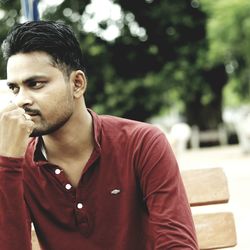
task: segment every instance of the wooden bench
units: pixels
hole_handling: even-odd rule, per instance
[[[227,145],[228,143],[228,135],[227,130],[223,124],[220,124],[217,129],[213,129],[209,130],[201,131],[198,126],[192,126],[192,130],[191,134],[190,143],[192,148],[199,148],[201,143],[219,143],[219,145]]]
[[[194,207],[201,206],[207,207],[209,205],[228,203],[229,199],[229,193],[227,181],[224,171],[220,168],[208,168],[206,169],[201,169],[187,170],[182,172],[183,181],[187,192],[187,194],[192,211],[200,250],[201,249],[218,249],[230,247],[234,247],[237,243],[235,226],[233,213],[224,211],[217,212],[211,211],[205,213],[200,211],[198,214],[194,212]]]

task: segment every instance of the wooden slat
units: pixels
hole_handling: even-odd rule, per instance
[[[197,206],[213,204],[224,203],[228,202],[229,198],[229,194],[227,180],[223,170],[220,168],[209,168],[205,169],[201,169],[187,170],[182,172],[182,176],[183,180],[186,190],[190,205],[193,206]]]
[[[228,212],[222,212],[220,213],[215,213],[205,214],[193,215],[193,217],[197,233],[197,236],[200,249],[204,250],[207,249],[218,249],[228,247],[232,247],[237,244],[236,233],[233,214]]]

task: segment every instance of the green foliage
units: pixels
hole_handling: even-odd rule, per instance
[[[2,42],[5,38],[10,28],[17,22],[19,22],[20,18],[20,14],[21,10],[20,1],[12,0],[0,0],[0,40],[1,44]],[[3,60],[0,60],[0,79],[2,79],[6,78],[6,75],[5,64]],[[2,58],[2,53],[0,50],[0,58]]]
[[[84,28],[85,23],[93,17],[88,8],[90,1],[64,0],[60,5],[47,8],[43,14],[42,19],[59,20],[71,25],[76,33],[85,57],[88,82],[88,89],[85,97],[88,106],[102,113],[107,113],[140,120],[145,120],[164,110],[177,107],[185,116],[189,124],[197,124],[203,129],[215,127],[221,122],[222,91],[227,82],[227,76],[224,65],[238,84],[232,84],[242,94],[246,93],[249,79],[249,46],[248,39],[250,34],[249,7],[248,0],[221,0],[217,1],[203,0],[159,0],[140,0],[136,1],[114,0],[116,7],[121,9],[121,17],[115,20],[109,18],[98,23],[97,28],[87,32]],[[15,22],[20,22],[20,0],[2,0],[0,8],[0,42],[5,38],[8,28]],[[119,28],[120,35],[110,41],[105,40],[103,34],[112,25]],[[1,77],[4,77],[4,66],[1,61],[0,69]],[[2,9],[5,16],[1,18]]]
[[[250,2],[247,0],[224,0],[216,1],[202,0],[203,7],[209,14],[207,25],[209,45],[209,55],[208,59],[210,64],[220,63],[224,63],[231,79],[230,82],[235,82],[235,84],[231,85],[233,93],[235,90],[240,96],[237,98],[249,99],[250,95],[250,87],[249,83],[250,77],[250,53],[249,55],[250,47],[250,18],[249,14],[250,10]],[[227,90],[225,93],[230,94]]]

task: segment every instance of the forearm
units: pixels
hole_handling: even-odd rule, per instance
[[[21,163],[22,165],[22,158],[14,158],[0,157],[0,249],[7,250],[31,250],[30,229],[30,225],[26,208],[23,191],[23,181]]]
[[[178,165],[171,149],[166,141],[165,136],[160,136],[147,141],[148,143],[145,147],[146,154],[140,158],[141,160],[138,165],[140,168],[140,177],[141,187],[148,210],[149,216],[149,226],[152,239],[154,243],[154,250],[180,250],[196,250],[198,249],[195,231],[191,213],[185,190],[181,178]]]
[[[161,197],[157,197],[158,202],[151,197],[148,202],[149,206],[149,221],[151,232],[152,237],[154,242],[154,250],[167,250],[165,249],[174,250],[198,250],[196,235],[191,213],[185,200],[184,196],[182,201],[180,198],[179,202],[172,202],[170,198],[164,202],[160,202]],[[171,205],[168,206],[169,202]]]
[[[181,181],[179,174],[178,174],[172,179],[176,179],[174,181],[170,180],[165,182],[165,184],[163,179],[159,184],[157,189],[147,197],[146,202],[148,207],[149,215],[149,222],[151,234],[154,242],[154,250],[198,250],[198,248],[195,230],[191,212],[187,199],[184,188]]]

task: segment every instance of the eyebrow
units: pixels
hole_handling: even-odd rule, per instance
[[[38,79],[41,78],[48,78],[47,76],[43,75],[34,75],[36,76],[32,76],[22,81],[22,83],[26,84],[32,82],[33,82]],[[19,85],[19,84],[12,82],[8,82],[7,80],[7,84],[8,86],[13,85]]]

